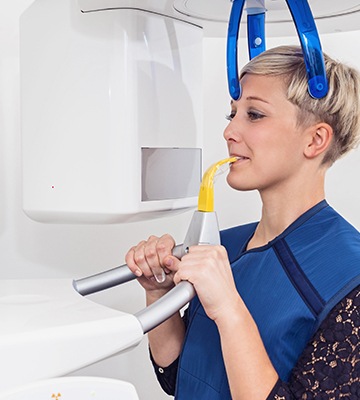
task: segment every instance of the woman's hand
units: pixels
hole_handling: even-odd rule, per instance
[[[186,280],[192,283],[208,317],[214,321],[218,330],[221,343],[221,348],[231,392],[231,398],[236,399],[265,399],[277,381],[278,376],[270,361],[255,322],[238,292],[236,288],[226,250],[221,246],[198,245],[189,248],[189,252],[173,265],[168,267],[177,271],[174,276],[174,282],[178,283],[182,280]]]
[[[162,237],[150,236],[147,241],[142,241],[137,245],[131,248],[128,252],[125,257],[126,262],[131,271],[137,276],[139,281],[146,291],[157,291],[163,295],[173,287],[174,287],[173,277],[176,270],[171,270],[167,268],[167,263],[175,264],[175,261],[180,261],[172,256],[172,250],[175,245],[174,239],[169,235],[163,235]]]
[[[223,246],[198,245],[190,247],[188,253],[179,261],[176,259],[169,262],[167,268],[175,272],[174,281],[177,285],[181,280],[186,280],[192,283],[208,316],[216,322],[220,318],[224,318],[232,312],[235,308],[239,306],[240,297],[236,289],[229,262],[226,250]]]
[[[176,270],[175,265],[180,261],[171,254],[175,244],[174,239],[169,235],[165,235],[159,238],[155,236],[149,237],[147,241],[142,241],[137,245],[131,248],[125,256],[126,262],[131,271],[137,276],[140,283],[146,290],[146,302],[147,306],[151,305],[175,286],[173,279]],[[179,356],[182,347],[185,334],[185,325],[179,311],[164,322],[148,333],[149,344],[153,358],[159,366],[167,367]],[[170,263],[173,266],[171,270],[167,267]]]

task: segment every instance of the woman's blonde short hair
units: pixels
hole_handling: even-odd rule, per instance
[[[287,99],[299,108],[298,124],[305,126],[315,122],[326,122],[332,127],[334,134],[331,145],[324,157],[323,163],[331,164],[358,144],[360,136],[360,76],[357,70],[333,59],[324,54],[325,68],[329,86],[328,94],[324,98],[314,99],[308,93],[307,75],[301,47],[297,46],[280,46],[266,51],[254,58],[241,69],[240,79],[247,73],[262,75],[278,76],[282,77],[286,90]]]

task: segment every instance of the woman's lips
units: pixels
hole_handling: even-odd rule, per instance
[[[236,161],[231,164],[234,164],[240,161],[249,160],[249,158],[244,156],[236,155],[234,155],[232,156],[237,158],[237,161]]]

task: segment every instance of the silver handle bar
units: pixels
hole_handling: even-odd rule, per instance
[[[128,282],[137,278],[128,267],[126,264],[120,266],[83,278],[73,281],[73,286],[77,292],[84,296],[104,290],[124,283]],[[174,247],[172,254],[176,257],[180,259],[183,255],[183,244]]]
[[[173,315],[190,301],[196,294],[194,287],[189,281],[182,281],[165,295],[154,303],[135,314],[139,321],[143,329],[144,334],[150,331]],[[220,237],[217,217],[215,212],[207,212],[195,211],[183,244],[174,247],[172,254],[179,259],[184,255],[189,247],[193,245],[204,244],[216,245],[220,243]],[[132,280],[136,278],[126,264],[85,278],[72,281],[76,291],[82,295],[88,295]]]

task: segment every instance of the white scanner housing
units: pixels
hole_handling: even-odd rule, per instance
[[[36,0],[21,17],[20,26],[21,98],[23,177],[23,207],[26,214],[34,220],[52,223],[114,223],[158,216],[166,212],[195,207],[202,174],[202,53],[202,30],[199,26],[153,11],[121,6],[121,1],[112,1],[110,8],[100,9],[100,1],[50,0]]]
[[[4,393],[32,383],[64,375],[90,364],[131,348],[139,344],[143,337],[142,327],[138,319],[133,315],[125,313],[103,306],[83,297],[74,290],[71,279],[44,280],[0,280],[0,314],[2,322],[2,328],[0,332],[0,372],[2,376],[0,383],[0,400]],[[26,396],[26,392],[24,397],[10,397],[11,400],[31,400],[50,399],[52,395],[35,397]],[[83,395],[76,398],[91,399],[93,397]],[[95,398],[110,400],[106,395]]]

